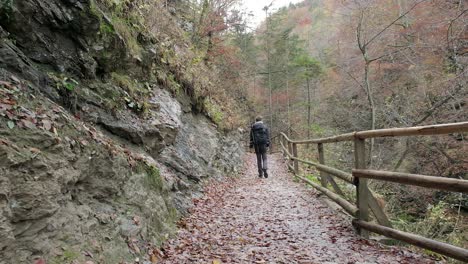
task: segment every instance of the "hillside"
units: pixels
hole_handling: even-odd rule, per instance
[[[260,73],[250,80],[250,89],[254,105],[267,106],[256,108],[272,118],[268,121],[275,132],[285,132],[291,138],[321,138],[356,131],[460,122],[468,120],[466,108],[468,77],[467,72],[468,58],[466,36],[468,21],[465,1],[389,1],[385,0],[365,1],[328,1],[309,0],[276,10],[269,10],[268,18],[256,32],[257,57],[251,63]],[[468,202],[466,194],[456,194],[398,185],[372,182],[373,188],[379,191],[382,201],[395,224],[403,230],[414,231],[422,235],[447,241],[466,247],[467,235],[466,216]],[[454,133],[446,136],[421,137],[383,138],[369,141],[367,165],[371,169],[441,176],[458,179],[467,179],[466,168],[466,133]],[[344,143],[326,145],[325,160],[334,167],[349,171],[354,165],[352,145]],[[299,151],[301,156],[316,160],[313,145]],[[318,175],[318,171],[310,170],[312,176]]]
[[[253,15],[242,7],[252,2],[237,0],[0,0],[0,264],[21,263],[47,264],[62,263],[250,263],[359,262],[364,259],[378,263],[435,263],[468,259],[467,132],[468,7],[465,1],[376,0],[357,1],[309,0],[275,9],[271,3],[263,8],[264,21],[256,28],[248,26]],[[430,190],[423,184],[408,185],[397,181],[361,180],[352,171],[365,169],[434,177]],[[359,131],[422,126],[428,131],[437,131],[444,122],[448,128],[435,136],[418,134],[361,138]],[[374,234],[389,234],[391,228],[437,241],[449,251],[413,243],[429,250],[405,247],[400,238],[382,239]],[[246,153],[252,121],[259,121],[264,142],[250,142],[257,155]],[[301,141],[345,134],[349,135],[332,141]],[[368,231],[365,226],[387,228],[385,232]]]
[[[150,258],[149,253],[175,232],[175,222],[191,205],[191,198],[200,194],[202,183],[211,177],[218,178],[237,173],[242,165],[239,126],[243,123],[235,117],[240,115],[232,105],[234,101],[221,90],[216,68],[205,65],[182,29],[184,19],[171,14],[184,3],[168,6],[158,1],[133,1],[89,0],[70,1],[54,0],[42,1],[29,0],[25,1],[2,1],[0,20],[0,235],[0,263],[30,263],[35,259],[55,263],[81,262],[90,256],[104,264]]]

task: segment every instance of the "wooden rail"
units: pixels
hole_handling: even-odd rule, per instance
[[[348,212],[349,214],[354,215],[356,214],[358,210],[356,206],[353,205],[345,199],[334,193],[330,190],[315,183],[311,181],[310,180],[300,176],[297,176],[297,177],[315,188],[319,190],[323,193],[327,195],[330,199],[334,201],[341,206],[344,210]]]
[[[421,126],[405,128],[398,128],[384,129],[355,132],[343,134],[336,136],[324,138],[303,140],[288,140],[291,142],[297,144],[307,144],[330,143],[346,141],[352,141],[355,139],[363,139],[381,137],[392,137],[407,136],[430,135],[437,135],[442,134],[457,133],[468,132],[468,122],[461,122],[459,123],[455,123],[445,124],[426,126]]]
[[[435,135],[468,132],[468,122],[455,123],[425,126],[372,130],[349,133],[325,138],[301,140],[292,140],[285,134],[281,132],[280,143],[284,157],[289,160],[288,167],[299,179],[310,185],[337,203],[348,213],[355,218],[353,224],[360,235],[367,238],[370,231],[406,242],[456,259],[468,262],[468,250],[412,234],[396,230],[391,228],[391,223],[383,210],[379,205],[373,192],[368,187],[368,179],[380,180],[448,191],[468,193],[468,180],[454,179],[442,177],[372,170],[366,169],[366,139],[381,137],[394,137],[428,135]],[[325,165],[324,143],[353,141],[355,166],[351,174],[329,166]],[[318,162],[305,160],[298,157],[298,146],[302,144],[317,144]],[[347,184],[352,184],[356,189],[356,206],[344,198],[343,192],[334,180],[334,176]],[[313,166],[320,171],[320,185],[302,176],[300,170],[299,163]],[[372,213],[378,224],[370,223],[370,213]],[[329,183],[335,192],[328,188]]]
[[[468,262],[468,250],[458,247],[437,241],[413,234],[374,224],[367,222],[359,220],[353,220],[353,225],[360,228],[373,232],[417,246],[423,248],[454,258],[461,261]]]
[[[448,191],[468,193],[468,181],[466,180],[447,178],[442,177],[411,174],[395,172],[380,171],[374,170],[353,170],[353,176],[360,178],[374,179],[398,183],[406,184],[435,189]]]

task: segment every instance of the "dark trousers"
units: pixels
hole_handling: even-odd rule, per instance
[[[259,146],[255,146],[255,151],[257,158],[257,162],[259,174],[263,174],[262,173],[263,170],[267,170],[268,166],[267,165],[267,146],[265,145],[257,145]]]

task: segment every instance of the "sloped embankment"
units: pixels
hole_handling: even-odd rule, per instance
[[[91,260],[102,263],[150,259],[153,250],[174,231],[176,219],[191,205],[191,197],[201,190],[201,181],[208,177],[217,177],[236,172],[241,164],[242,149],[239,144],[240,135],[239,131],[221,132],[204,114],[203,94],[195,94],[202,81],[189,81],[190,75],[199,73],[200,69],[180,67],[186,55],[171,59],[175,49],[171,38],[151,35],[144,31],[130,31],[126,22],[114,12],[115,7],[86,0],[4,1],[0,10],[0,235],[0,263],[28,263],[36,259],[56,263]],[[180,48],[180,54],[189,54],[188,47]]]

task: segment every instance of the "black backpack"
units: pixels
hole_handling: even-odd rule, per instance
[[[255,145],[262,145],[267,144],[268,140],[268,136],[267,129],[263,124],[261,125],[255,125],[252,127],[253,139]]]

